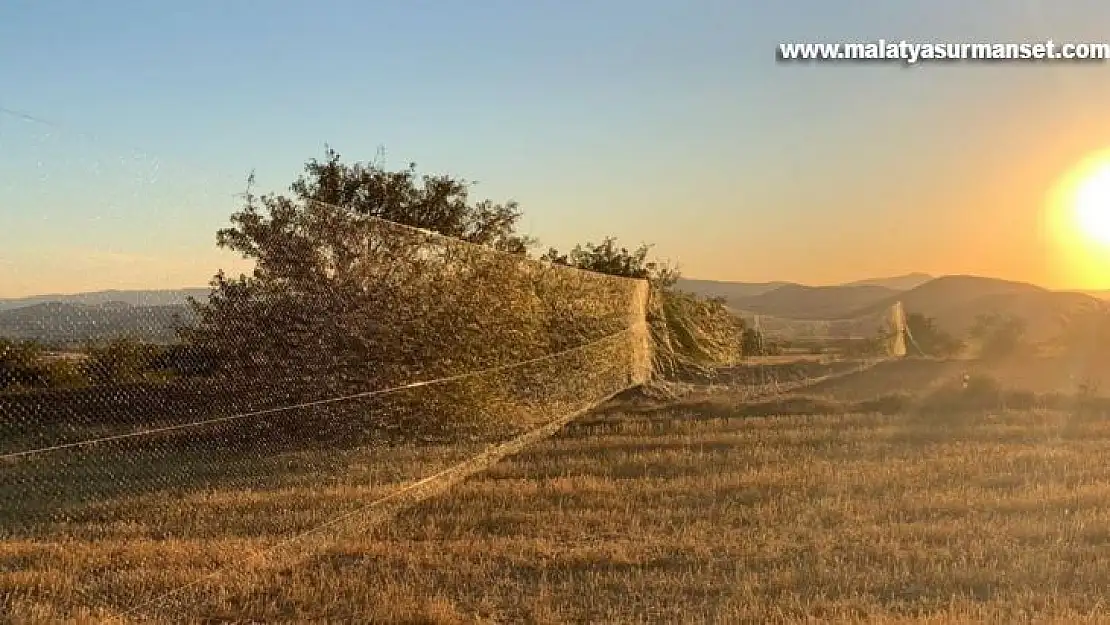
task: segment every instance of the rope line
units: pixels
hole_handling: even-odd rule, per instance
[[[629,333],[647,323],[642,321],[622,330],[592,342],[558,352],[527,360],[451,376],[415,382],[399,386],[337,397],[208,419],[163,427],[132,432],[0,455],[0,461],[9,461],[47,453],[163,433],[234,421],[294,410],[302,409],[385,395],[400,391],[452,382],[512,369],[550,360],[576,352],[586,350]]]

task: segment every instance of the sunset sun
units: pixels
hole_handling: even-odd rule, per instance
[[[1103,150],[1089,155],[1071,167],[1058,179],[1050,192],[1046,215],[1053,252],[1049,261],[1055,268],[1054,272],[1060,282],[1101,289],[1110,284],[1110,150]]]
[[[1099,244],[1110,246],[1110,162],[1103,162],[1090,171],[1079,181],[1074,193],[1073,206],[1075,225],[1082,235]]]

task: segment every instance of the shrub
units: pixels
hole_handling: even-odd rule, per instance
[[[89,385],[89,379],[79,362],[63,359],[57,359],[44,362],[42,368],[46,385],[50,388],[66,389],[83,387]]]
[[[1025,346],[1026,323],[1023,319],[1012,316],[990,315],[979,315],[971,331],[971,337],[979,342],[980,348],[980,354],[983,358],[994,359],[1009,356]]]
[[[920,313],[907,313],[906,318],[906,328],[913,340],[910,346],[916,346],[923,356],[950,357],[959,353],[964,347],[963,343],[951,335],[939,329],[936,325],[935,320]]]
[[[152,358],[151,348],[129,339],[121,338],[112,340],[100,345],[90,345],[86,347],[85,354],[86,358],[81,367],[83,373],[93,384],[104,385],[129,383],[141,380],[149,369]]]
[[[38,343],[31,341],[16,342],[0,338],[0,390],[17,390],[42,387],[46,386],[48,381],[44,368],[44,357],[43,348]]]

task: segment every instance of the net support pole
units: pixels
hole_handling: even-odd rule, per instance
[[[652,374],[652,343],[647,318],[648,303],[650,296],[650,285],[648,281],[640,280],[633,291],[631,306],[631,335],[630,340],[632,341],[630,378],[631,386],[638,386],[646,384],[650,381]]]
[[[902,302],[898,301],[892,306],[891,315],[891,320],[893,331],[891,350],[891,355],[898,358],[905,357],[907,353],[905,334],[905,317]]]

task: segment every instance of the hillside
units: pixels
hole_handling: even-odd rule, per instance
[[[928,274],[918,272],[894,277],[866,279],[846,283],[840,286],[876,286],[899,291],[908,291],[934,279],[934,277]]]
[[[109,302],[93,305],[59,302],[46,302],[0,311],[0,337],[21,340],[32,339],[52,345],[75,345],[91,340],[95,341],[121,337],[128,337],[151,342],[170,342],[175,339],[174,328],[178,320],[187,321],[192,318],[191,310],[186,305],[136,306],[123,302]]]
[[[817,287],[789,284],[756,296],[732,299],[728,304],[736,310],[793,319],[834,319],[849,316],[855,311],[892,297],[898,295],[899,291],[879,286],[821,286]]]
[[[190,296],[202,300],[206,299],[211,289],[206,288],[187,288],[170,290],[111,290],[72,294],[51,294],[20,298],[0,299],[0,311],[12,310],[41,304],[54,303],[77,304],[91,306],[109,304],[114,302],[137,306],[155,307],[160,306],[184,305]]]
[[[932,279],[928,274],[912,273],[900,276],[866,279],[840,285],[822,286],[811,286],[782,281],[758,283],[733,282],[689,279],[680,279],[676,287],[680,290],[702,296],[723,297],[730,308],[741,311],[786,318],[807,319],[825,319],[843,316],[888,297],[897,292],[912,289]]]
[[[709,297],[722,297],[731,305],[732,301],[763,294],[791,283],[783,282],[748,283],[680,278],[676,285],[678,290],[700,296]]]
[[[1061,319],[1070,311],[1104,305],[1098,299],[1083,293],[1051,291],[1031,284],[974,276],[945,276],[933,280],[906,292],[896,294],[859,311],[854,314],[870,314],[901,300],[907,312],[916,312],[934,318],[938,326],[947,331],[959,335],[965,335],[979,314],[1015,315],[1024,319],[1029,327],[1029,337],[1034,340],[1043,340],[1055,336],[1059,329]]]

